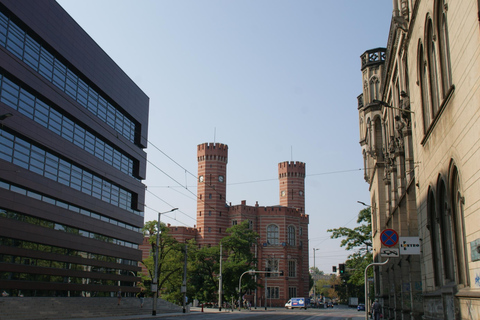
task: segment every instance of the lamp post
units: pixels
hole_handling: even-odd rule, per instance
[[[373,266],[380,266],[384,265],[388,263],[389,259],[387,257],[387,260],[383,262],[376,263],[372,263],[370,264],[365,268],[364,275],[365,289],[364,287],[365,293],[365,320],[368,320],[369,309],[368,296],[369,293],[368,288],[368,280],[367,273],[369,268]]]
[[[314,274],[314,285],[313,290],[314,300],[315,305],[317,300],[316,297],[316,274],[315,257],[315,252],[321,249],[317,248],[313,248],[314,265],[314,270],[313,268]]]
[[[253,275],[255,274],[255,270],[249,270],[244,272],[243,272],[240,277],[239,280],[239,288],[238,286],[239,292],[239,311],[241,311],[241,282],[243,275],[247,274],[247,273],[251,275]]]
[[[411,113],[411,114],[415,114],[415,112],[408,109],[404,109],[391,106],[387,103],[386,102],[374,99],[373,102],[376,103],[383,105],[385,107],[397,110],[404,112]]]
[[[160,223],[161,215],[167,213],[172,212],[176,210],[178,210],[178,208],[174,208],[170,210],[165,212],[159,212],[158,214],[157,227],[156,246],[155,255],[155,260],[154,277],[152,287],[152,291],[154,291],[153,305],[152,310],[152,315],[156,315],[157,308],[158,288],[158,267],[159,245],[159,239],[161,230],[160,227]]]
[[[371,205],[367,205],[367,204],[361,201],[357,201],[357,203],[361,204],[366,207],[371,208]]]

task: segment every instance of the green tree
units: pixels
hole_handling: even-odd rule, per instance
[[[180,285],[178,285],[178,279],[182,279],[184,259],[184,255],[182,251],[184,246],[169,235],[169,230],[165,225],[161,223],[160,229],[158,250],[159,254],[158,259],[158,268],[157,273],[158,287],[162,294],[162,298],[171,302],[178,302],[179,296],[181,300],[180,294],[174,294],[180,292]],[[155,261],[156,243],[158,231],[157,221],[147,221],[142,229],[144,235],[149,237],[149,242],[151,246],[151,253],[147,259],[140,261],[147,269],[149,273],[149,280],[153,282],[155,270]]]
[[[238,286],[238,282],[242,273],[251,269],[255,269],[256,261],[255,254],[252,248],[257,241],[259,235],[251,229],[250,230],[248,220],[244,220],[241,224],[235,225],[226,230],[229,235],[220,240],[223,246],[223,252],[226,257],[223,264],[223,273],[222,277],[224,286],[224,292],[227,297],[238,297],[238,293],[236,289]],[[254,277],[249,275],[245,275],[242,280],[242,286],[240,290],[242,294],[247,290],[253,290],[256,286],[255,282],[253,281]]]
[[[237,289],[239,279],[242,273],[250,269],[254,269],[256,261],[254,253],[252,249],[259,235],[249,228],[248,220],[241,223],[226,230],[228,235],[221,240],[222,248],[222,276],[224,301],[228,301],[239,298]],[[203,247],[197,250],[195,254],[195,263],[189,278],[196,298],[202,302],[212,302],[218,300],[218,290],[220,267],[220,246],[213,246],[211,247]],[[242,293],[249,289],[255,289],[256,286],[251,275],[245,275],[242,279]]]
[[[219,261],[219,246],[209,247],[205,246],[192,253],[195,255],[194,260],[195,261],[192,265],[192,269],[189,275],[189,283],[193,289],[193,297],[197,299],[201,302],[210,302],[217,301],[218,297],[218,283]]]
[[[333,229],[329,229],[326,231],[332,233],[331,238],[333,239],[342,238],[340,246],[350,251],[355,251],[348,257],[349,259],[345,263],[348,271],[346,277],[348,283],[358,286],[364,286],[364,273],[365,267],[373,261],[373,257],[371,252],[372,242],[372,235],[371,212],[370,208],[365,208],[359,212],[357,222],[360,225],[352,229],[344,227]],[[371,269],[369,272],[373,272]]]

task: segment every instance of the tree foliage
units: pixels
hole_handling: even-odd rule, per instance
[[[252,250],[255,243],[257,242],[258,234],[249,228],[249,224],[247,220],[244,220],[241,224],[233,226],[226,230],[229,235],[220,240],[223,246],[223,252],[226,257],[223,264],[223,276],[224,292],[227,297],[234,297],[238,296],[236,289],[238,286],[238,282],[242,273],[251,269],[255,269],[256,261],[254,250]],[[245,275],[243,278],[240,291],[243,292],[250,289],[254,290],[256,285],[253,280],[253,276]]]
[[[353,253],[349,255],[349,259],[345,262],[348,273],[348,282],[355,285],[364,285],[364,273],[365,267],[373,261],[373,257],[371,252],[372,244],[372,235],[371,212],[370,207],[359,211],[357,222],[360,225],[352,229],[344,227],[342,227],[335,229],[329,229],[326,231],[332,233],[331,238],[333,239],[342,238],[340,245],[341,247],[345,247],[346,250],[353,251]]]
[[[162,223],[160,227],[160,235],[158,232],[158,221],[150,221],[145,223],[142,229],[144,235],[149,237],[149,241],[151,248],[149,257],[140,262],[147,268],[149,275],[149,280],[153,282],[155,274],[155,253],[157,248],[156,243],[158,233],[159,246],[158,247],[158,269],[157,273],[158,287],[161,292],[163,298],[171,302],[178,302],[181,282],[183,274],[184,257],[183,250],[184,244],[182,244],[169,235],[169,229]]]

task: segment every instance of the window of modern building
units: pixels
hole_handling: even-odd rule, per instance
[[[81,207],[71,204],[65,202],[54,198],[43,195],[25,188],[9,184],[0,180],[0,188],[6,189],[19,194],[25,195],[31,198],[65,209],[75,213],[79,213],[86,216],[90,217],[130,230],[137,232],[141,232],[140,228],[134,226],[129,224],[124,223],[120,221],[103,215]],[[136,211],[132,212],[138,215],[143,216],[143,212]]]
[[[62,57],[56,56],[23,30],[0,11],[0,45],[4,47],[53,84],[67,94],[74,100],[91,112],[104,122],[133,143],[135,138],[135,124],[90,86],[78,75],[70,68],[66,64],[61,62]]]
[[[48,103],[37,97],[37,95],[17,84],[4,74],[0,73],[0,101],[4,103],[58,135],[126,174],[133,176],[133,160],[113,146],[107,143],[77,122],[59,112]]]
[[[25,169],[36,173],[67,186],[126,210],[131,210],[132,206],[132,194],[108,181],[93,174],[68,161],[57,156],[38,146],[28,142],[19,137],[0,128],[0,158],[6,161],[17,165]]]
[[[28,215],[0,208],[0,217],[24,222],[30,224],[36,225],[61,231],[82,236],[98,240],[132,248],[138,249],[138,245],[130,242],[99,234],[100,233],[91,232],[66,225],[57,223],[47,220],[38,218]]]
[[[270,245],[278,245],[279,243],[279,228],[278,226],[274,224],[271,224],[267,226],[267,244]]]

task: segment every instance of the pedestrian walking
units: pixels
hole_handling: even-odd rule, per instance
[[[140,300],[141,308],[143,308],[145,293],[142,289],[140,293],[138,293],[138,296]]]
[[[117,305],[120,305],[121,300],[122,296],[122,292],[120,288],[117,293],[117,299],[118,297]]]
[[[381,317],[381,305],[378,301],[378,299],[375,299],[374,303],[372,305],[372,309],[373,319],[375,320],[379,320]]]

